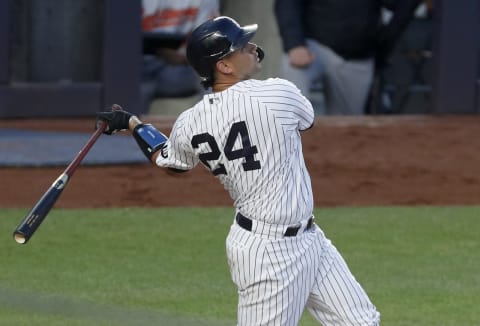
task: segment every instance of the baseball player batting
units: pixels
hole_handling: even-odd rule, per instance
[[[312,105],[291,82],[281,79],[256,80],[251,77],[260,69],[264,51],[251,41],[257,29],[257,25],[241,26],[229,17],[222,16],[205,22],[193,31],[187,44],[187,56],[190,63],[200,76],[205,87],[212,89],[196,105],[179,115],[168,138],[154,127],[118,107],[111,111],[98,113],[97,122],[107,121],[106,134],[129,128],[143,153],[155,164],[180,173],[192,169],[200,162],[222,183],[232,198],[236,212],[226,242],[227,257],[232,279],[238,288],[238,326],[283,325],[288,326],[297,325],[305,308],[324,326],[355,325],[379,325],[379,313],[350,271],[343,258],[314,221],[311,181],[303,157],[300,132],[313,127],[314,115]]]

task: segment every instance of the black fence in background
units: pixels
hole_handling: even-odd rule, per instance
[[[435,8],[434,55],[433,60],[434,72],[432,85],[433,87],[432,106],[435,113],[480,113],[480,0],[460,0],[456,1],[444,0],[434,0]]]
[[[141,1],[89,0],[0,0],[0,118],[43,117],[72,117],[93,116],[97,111],[114,103],[120,104],[136,114],[143,114],[140,102],[141,42]],[[392,113],[480,113],[480,0],[435,0],[433,19],[428,26],[412,27],[414,38],[405,38],[405,45],[398,66],[385,77],[384,92],[395,91],[396,95]],[[409,40],[421,40],[427,27],[430,39],[416,47],[408,45]],[[398,84],[392,85],[394,78]],[[372,113],[385,113],[379,110]]]
[[[114,103],[119,103],[135,113],[141,113],[139,94],[141,55],[141,32],[140,28],[141,8],[141,1],[89,0],[0,0],[0,117],[71,117],[92,116],[98,111]]]

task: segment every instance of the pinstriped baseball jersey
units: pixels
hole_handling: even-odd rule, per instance
[[[156,165],[186,170],[191,169],[201,161],[220,181],[233,199],[236,209],[252,219],[270,224],[292,225],[309,218],[313,209],[313,199],[310,178],[305,165],[299,131],[307,129],[313,125],[314,115],[312,106],[293,84],[285,80],[276,78],[263,81],[257,80],[248,80],[240,82],[221,92],[205,95],[202,101],[180,115],[173,127],[171,136],[163,153],[168,155],[158,155]]]

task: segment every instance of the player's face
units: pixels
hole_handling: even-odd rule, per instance
[[[232,53],[229,57],[229,59],[234,66],[236,75],[240,80],[245,80],[250,78],[257,72],[261,69],[261,64],[257,52],[257,46],[253,43],[248,42],[244,47]]]

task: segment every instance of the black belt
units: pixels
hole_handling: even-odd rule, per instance
[[[248,231],[252,231],[252,220],[246,217],[240,213],[236,213],[236,221],[239,226]],[[285,237],[289,237],[296,236],[298,232],[301,228],[301,225],[297,226],[291,226],[287,228],[284,234]],[[310,229],[313,225],[314,218],[310,217],[305,228],[305,231]]]

